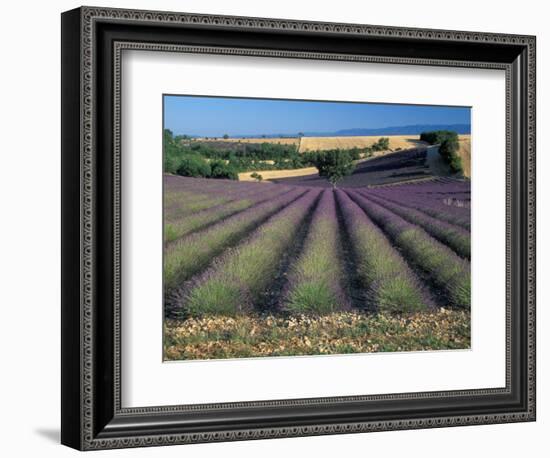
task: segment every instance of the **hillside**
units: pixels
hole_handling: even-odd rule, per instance
[[[355,147],[362,148],[371,146],[379,140],[383,136],[339,136],[337,137],[304,137],[301,139],[299,152],[313,151],[318,150],[341,149],[347,149]],[[395,135],[393,136],[386,136],[390,141],[390,149],[394,150],[398,149],[406,149],[425,144],[419,140],[419,135]]]

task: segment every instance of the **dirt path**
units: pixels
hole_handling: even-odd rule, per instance
[[[430,170],[431,174],[438,176],[447,176],[451,175],[449,167],[444,161],[439,152],[439,146],[430,146],[427,150],[426,163]]]

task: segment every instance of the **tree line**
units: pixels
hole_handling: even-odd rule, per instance
[[[342,178],[354,170],[354,161],[369,157],[375,152],[389,149],[389,138],[381,138],[375,143],[369,147],[316,151],[298,152],[298,146],[291,144],[280,144],[268,142],[258,143],[236,143],[231,145],[198,141],[184,135],[174,136],[170,129],[165,129],[163,137],[164,161],[164,172],[184,176],[227,179],[238,179],[238,174],[242,172],[255,172],[256,177],[260,178],[259,171],[293,169],[313,166],[319,170],[319,175],[325,177],[334,184]]]

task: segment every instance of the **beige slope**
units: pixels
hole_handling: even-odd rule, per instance
[[[462,163],[465,176],[471,178],[471,140],[470,135],[459,135],[459,149],[458,153],[462,160]]]
[[[279,170],[258,171],[257,173],[262,176],[264,183],[265,180],[286,178],[291,177],[296,177],[310,175],[318,175],[318,170],[314,167],[307,167],[307,168]],[[240,181],[256,181],[256,179],[251,177],[252,172],[243,172],[238,175]]]
[[[330,137],[302,137],[299,152],[334,149],[347,149],[355,147],[362,148],[371,146],[381,138],[389,138],[390,144],[390,149],[395,150],[399,148],[404,149],[412,148],[416,146],[425,144],[419,140],[419,135],[396,135],[392,136],[352,136]]]

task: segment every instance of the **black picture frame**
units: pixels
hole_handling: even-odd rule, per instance
[[[406,429],[528,421],[535,421],[535,37],[531,36],[238,17],[83,7],[62,13],[62,444],[82,450]],[[344,60],[501,69],[506,70],[507,126],[507,210],[506,221],[507,379],[506,388],[342,397],[124,409],[120,402],[120,154],[118,142],[120,79],[118,69],[121,49],[162,50],[329,60]]]

